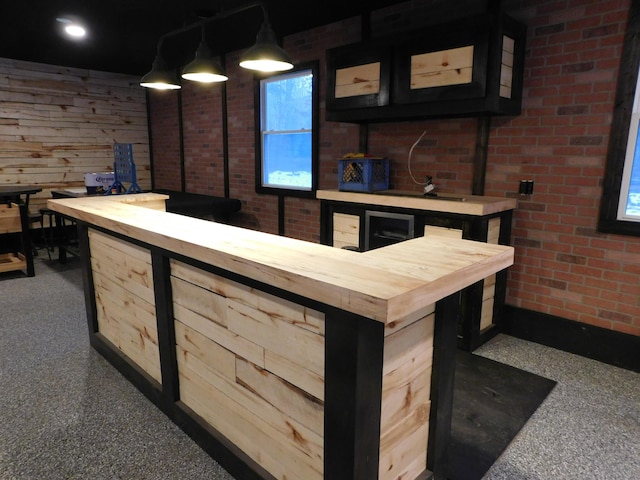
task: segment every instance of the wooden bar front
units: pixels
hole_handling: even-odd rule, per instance
[[[162,212],[162,197],[151,193],[107,198],[49,200],[49,208],[78,221],[91,344],[237,479],[414,479],[443,478],[445,452],[449,437],[454,362],[456,317],[461,289],[512,264],[513,248],[438,237],[419,238],[363,254]],[[440,255],[421,258],[425,248],[435,249]]]

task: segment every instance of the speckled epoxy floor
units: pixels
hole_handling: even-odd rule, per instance
[[[479,349],[475,353],[557,381],[556,386],[485,476],[484,480],[525,480],[544,479],[581,480],[585,479],[620,480],[640,479],[640,374],[625,370],[564,352],[504,335],[500,335]]]
[[[0,404],[0,480],[161,480],[201,479],[206,480],[234,480],[227,473],[98,354],[89,347],[80,271],[78,260],[71,260],[66,268],[39,258],[36,262],[36,276],[32,278],[0,276]]]
[[[29,278],[0,274],[0,480],[116,479],[139,480],[181,479],[234,480],[224,470],[183,433],[99,355],[89,347],[80,274],[77,261],[73,260],[65,267],[41,258],[36,259],[36,277]],[[570,354],[500,334],[475,353],[556,380],[558,384],[486,475],[485,480],[581,480],[585,479],[628,480],[640,478],[640,375]]]

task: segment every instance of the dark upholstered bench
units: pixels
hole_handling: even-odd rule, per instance
[[[170,198],[166,200],[166,211],[193,217],[218,221],[223,222],[227,222],[231,214],[239,212],[241,208],[241,200],[235,199],[169,190],[157,189],[153,192],[169,195]]]

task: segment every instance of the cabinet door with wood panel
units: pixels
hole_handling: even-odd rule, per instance
[[[335,48],[327,51],[327,87],[326,116],[329,121],[372,122],[434,117],[439,118],[486,115],[518,115],[521,109],[526,33],[526,26],[501,12],[461,18],[450,22],[429,26],[420,30],[399,33],[393,37]]]

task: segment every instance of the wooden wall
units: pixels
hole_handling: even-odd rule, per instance
[[[138,85],[138,78],[126,75],[47,65],[0,58],[0,185],[33,184],[40,186],[44,190],[33,198],[30,211],[37,211],[51,195],[50,191],[73,187],[84,187],[84,172],[113,171],[113,154],[112,147],[114,143],[132,143],[139,185],[144,189],[150,189],[150,175],[146,99],[145,90]]]

